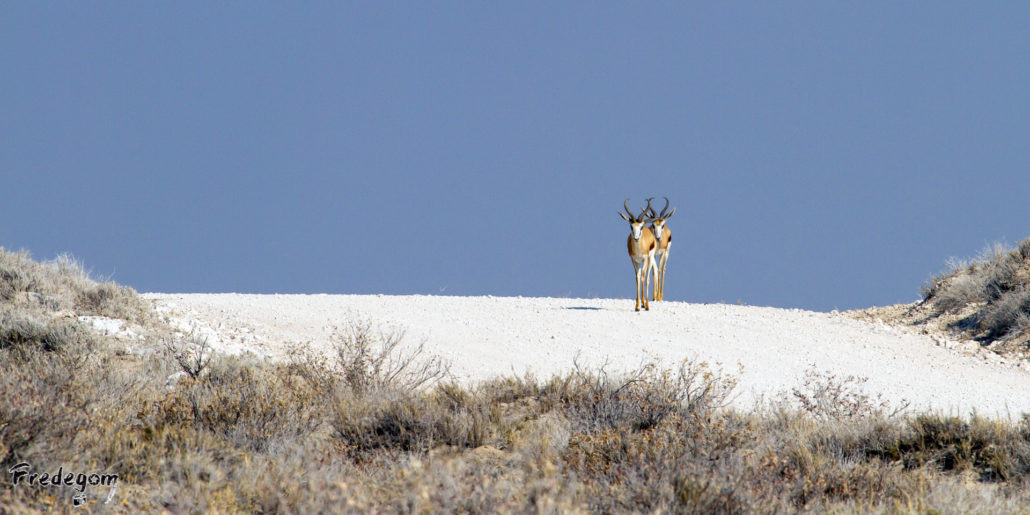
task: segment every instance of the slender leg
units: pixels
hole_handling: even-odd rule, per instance
[[[658,275],[659,279],[659,284],[657,285],[658,295],[659,300],[664,301],[664,270],[659,264]]]
[[[665,251],[662,258],[661,267],[662,284],[661,285],[661,295],[664,300],[664,288],[666,271],[667,261],[668,260],[671,248],[671,242],[669,242]]]
[[[654,267],[654,274],[655,280],[654,289],[653,300],[658,301],[661,299],[660,294],[660,254],[656,253],[653,259]]]
[[[655,259],[651,257],[650,262],[650,270],[652,277],[653,275],[654,283],[652,293],[652,299],[656,301],[661,300],[659,290],[659,273]]]
[[[642,264],[640,271],[638,272],[639,276],[640,285],[641,305],[645,310],[648,309],[647,302],[647,293],[646,289],[647,281],[647,274],[646,259]]]
[[[661,269],[659,264],[656,274],[655,287],[655,292],[654,299],[657,301],[662,301],[661,282]]]
[[[664,261],[659,271],[661,278],[661,284],[659,288],[660,294],[663,300],[664,300],[664,288],[665,272]]]
[[[659,261],[658,265],[656,291],[656,300],[663,300],[663,293],[664,267],[663,269],[664,261],[664,252],[661,257],[657,260]]]
[[[640,280],[640,267],[635,261],[633,264],[634,268],[635,278],[635,311],[640,311],[640,293],[641,289]]]
[[[656,275],[656,269],[653,256],[649,256],[645,259],[644,280],[643,301],[644,302],[645,310],[649,310],[648,291],[650,289],[650,282],[653,275]]]
[[[639,288],[640,306],[646,310],[648,308],[646,300],[646,269],[641,267],[641,270],[637,273],[641,274],[638,276]]]
[[[658,259],[656,258],[651,260],[651,268],[654,273],[654,294],[650,297],[656,301],[661,301],[661,290],[659,286],[661,279],[661,270],[658,266]]]
[[[646,258],[639,271],[640,291],[640,299],[641,305],[645,310],[649,310],[649,307],[647,297],[648,271]]]
[[[638,312],[640,308],[646,308],[646,296],[644,282],[644,277],[645,269],[642,267],[637,270],[637,278]]]

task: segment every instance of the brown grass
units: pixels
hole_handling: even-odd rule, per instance
[[[552,378],[504,377],[467,387],[449,381],[435,364],[443,364],[400,343],[386,348],[377,332],[340,334],[335,354],[320,357],[300,348],[294,359],[281,364],[214,354],[208,362],[176,358],[175,346],[154,345],[154,353],[121,354],[108,339],[69,325],[61,310],[94,308],[74,302],[82,282],[56,283],[36,275],[54,272],[19,255],[2,254],[10,280],[0,288],[58,299],[49,307],[6,297],[2,304],[0,362],[0,505],[14,511],[70,511],[74,492],[68,488],[34,488],[10,483],[9,467],[24,460],[36,471],[67,470],[120,474],[119,485],[110,504],[103,504],[110,488],[87,489],[89,509],[94,512],[529,512],[897,512],[1011,512],[1023,510],[1030,495],[1030,422],[951,417],[929,413],[894,416],[874,399],[855,392],[861,381],[820,376],[798,394],[812,402],[810,410],[773,405],[742,413],[724,406],[735,384],[702,363],[645,363],[627,375],[577,368]],[[164,378],[188,365],[197,372],[167,387]],[[130,307],[105,307],[106,313],[133,313],[138,300],[127,290]],[[357,338],[366,338],[366,353],[354,352]]]
[[[950,262],[950,270],[928,282],[923,289],[923,301],[919,306],[924,318],[944,318],[950,330],[964,337],[977,339],[985,345],[1005,354],[1026,355],[1030,349],[1030,239],[1022,241],[1014,250],[996,243],[971,261]]]

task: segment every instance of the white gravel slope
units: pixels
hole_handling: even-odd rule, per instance
[[[451,360],[454,374],[465,382],[529,370],[541,378],[569,368],[578,354],[579,363],[594,367],[608,360],[608,371],[626,370],[639,365],[646,355],[671,363],[687,358],[719,364],[733,373],[741,365],[738,405],[749,407],[757,396],[791,391],[809,369],[869,378],[863,389],[895,403],[907,398],[913,409],[931,409],[964,416],[975,410],[982,415],[1013,417],[1030,410],[1030,372],[984,355],[964,352],[961,345],[942,345],[930,337],[899,328],[858,321],[839,314],[719,304],[654,303],[650,312],[633,312],[632,300],[482,297],[342,295],[148,294],[144,295],[181,326],[209,334],[218,348],[230,352],[250,351],[260,356],[281,357],[286,342],[308,342],[324,346],[334,327],[344,327],[356,319],[368,320],[379,327],[405,329],[408,344],[425,340],[428,350]]]

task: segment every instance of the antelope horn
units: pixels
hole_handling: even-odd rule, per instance
[[[647,215],[648,213],[651,218],[656,218],[656,213],[654,209],[651,205],[651,203],[654,198],[655,197],[651,197],[651,198],[646,199],[647,203],[647,206],[642,213],[642,214],[646,213]]]
[[[630,218],[634,220],[637,218],[636,217],[633,213],[628,207],[628,202],[629,198],[626,198],[624,202],[624,207],[626,211],[626,212],[630,217]]]
[[[666,202],[665,206],[662,210],[660,215],[658,215],[658,218],[666,218],[672,214],[666,215],[666,211],[668,208],[670,203],[668,198],[666,197],[662,197],[664,198]]]

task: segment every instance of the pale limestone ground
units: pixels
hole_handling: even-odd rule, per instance
[[[628,371],[650,356],[671,364],[685,358],[705,361],[739,375],[738,406],[751,407],[756,399],[784,393],[799,385],[807,369],[869,378],[864,390],[899,405],[906,398],[914,409],[932,409],[963,416],[972,412],[1016,418],[1022,412],[1030,412],[1030,375],[1022,363],[1002,360],[994,354],[912,328],[891,325],[869,315],[862,321],[849,314],[718,304],[654,303],[650,312],[633,312],[631,300],[613,299],[339,295],[144,294],[179,329],[206,335],[216,348],[231,353],[248,352],[272,359],[282,359],[289,343],[304,342],[326,348],[333,330],[364,319],[385,330],[406,330],[406,343],[425,341],[428,350],[451,361],[456,379],[467,382],[528,371],[542,378],[572,368],[574,360],[594,369],[607,361],[607,371]]]

